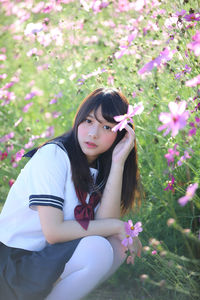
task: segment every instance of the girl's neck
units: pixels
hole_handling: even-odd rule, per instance
[[[98,168],[98,164],[96,159],[95,161],[94,161],[88,165],[90,166],[88,167],[96,169]]]

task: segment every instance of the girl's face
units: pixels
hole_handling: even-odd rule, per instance
[[[111,123],[104,119],[101,112],[101,107],[99,107],[96,112],[96,118],[93,111],[89,114],[87,118],[78,126],[78,141],[81,148],[83,152],[86,156],[89,164],[95,161],[99,155],[107,151],[112,145],[117,137],[117,133],[112,131],[112,129],[115,125],[115,123]]]

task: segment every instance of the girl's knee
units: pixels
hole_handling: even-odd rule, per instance
[[[107,239],[103,237],[99,236],[90,236],[83,238],[81,241],[86,248],[87,249],[88,259],[88,267],[89,267],[96,271],[101,272],[101,271],[107,273],[111,267],[113,263],[114,254],[113,253],[113,249],[111,245]]]

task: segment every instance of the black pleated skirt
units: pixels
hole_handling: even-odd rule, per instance
[[[9,247],[0,242],[0,299],[5,300],[43,300],[51,291],[53,285],[63,272],[66,262],[70,259],[80,240],[80,238],[72,241],[50,245],[49,243],[42,251],[31,251]]]

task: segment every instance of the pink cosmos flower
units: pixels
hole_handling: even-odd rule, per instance
[[[127,0],[122,0],[118,1],[118,8],[120,12],[129,11],[130,7],[130,2]]]
[[[23,118],[21,117],[14,123],[14,127],[17,127],[23,120]]]
[[[167,187],[163,190],[167,191],[168,189],[171,190],[173,191],[171,192],[175,192],[174,185],[175,179],[173,175],[171,175],[171,179],[172,180],[168,181],[168,183]]]
[[[135,115],[141,114],[143,112],[144,108],[142,103],[138,103],[140,104],[134,107],[131,105],[128,106],[128,108],[127,113],[123,115],[115,116],[114,119],[117,123],[118,122],[120,123],[118,124],[112,128],[112,131],[116,132],[116,131],[120,130],[120,131],[125,128],[128,122],[133,123],[132,117]]]
[[[179,151],[176,150],[176,149],[178,145],[179,144],[175,144],[173,148],[169,148],[168,151],[168,153],[164,155],[167,160],[168,165],[169,167],[171,163],[174,162],[174,157],[176,156],[174,155],[179,156]]]
[[[9,185],[10,187],[14,184],[15,180],[14,179],[10,179],[9,181]]]
[[[179,161],[177,163],[178,166],[181,166],[186,159],[191,158],[191,156],[190,156],[188,151],[184,151],[184,155],[182,156],[181,157]],[[192,149],[191,150],[192,152]]]
[[[134,0],[133,7],[135,11],[141,11],[144,7],[147,1],[145,0],[138,0],[135,2]]]
[[[186,12],[183,8],[181,11],[177,11],[176,14],[178,16],[183,16],[187,13]]]
[[[0,150],[0,161],[2,161],[7,158],[8,154],[5,150],[5,152],[1,152]]]
[[[197,56],[199,56],[200,54],[200,31],[196,31],[196,33],[192,38],[193,42],[190,43],[186,46],[191,50],[195,52],[193,53]]]
[[[193,87],[199,85],[200,83],[200,74],[190,80],[186,81],[185,85],[189,87]]]
[[[0,55],[0,61],[5,61],[7,57],[5,56],[7,55],[1,54]]]
[[[7,78],[7,74],[5,73],[1,74],[0,75],[0,79],[6,79]]]
[[[26,113],[33,104],[33,102],[31,102],[27,104],[23,107],[22,111]]]
[[[107,81],[109,85],[114,85],[114,77],[111,75],[109,75]]]
[[[43,24],[41,23],[31,23],[27,24],[27,25],[24,32],[25,35],[35,34],[43,30],[44,28],[43,29]]]
[[[26,148],[24,149],[26,149],[30,148],[34,146],[34,143],[32,141],[28,141],[30,142],[26,143],[24,147]]]
[[[164,136],[168,134],[171,130],[172,132],[172,137],[176,136],[178,134],[179,130],[184,128],[185,127],[187,122],[186,122],[189,116],[189,112],[185,111],[186,107],[186,101],[183,101],[178,104],[175,102],[170,102],[169,105],[170,113],[163,113],[165,112],[160,113],[159,118],[159,119],[164,125],[161,126],[156,130],[161,131],[165,129],[166,129]]]
[[[164,50],[160,52],[159,56],[154,59],[143,66],[138,72],[139,75],[143,74],[147,72],[149,72],[155,67],[157,67],[161,65],[161,63],[165,63],[167,61],[171,60],[173,56],[173,54],[177,51],[175,50],[169,50],[169,48],[165,48]]]
[[[186,15],[185,14],[184,19],[189,22],[192,21],[200,21],[200,14],[198,13],[193,13],[191,14]]]
[[[10,139],[14,137],[15,133],[13,132],[9,132],[11,133],[7,134],[4,136],[0,138],[0,143],[2,143],[6,142]]]
[[[155,251],[154,249],[151,253],[153,254],[151,255],[156,255],[157,253],[156,249]]]
[[[22,149],[16,153],[15,160],[17,162],[21,160],[25,152],[25,151],[26,150]]]
[[[27,94],[24,99],[27,100],[29,100],[33,98],[36,94],[35,92],[31,92]]]
[[[188,135],[189,136],[196,135],[196,130],[197,130],[195,126],[195,123],[194,122],[190,122],[189,125],[191,127],[193,127],[189,130]]]
[[[130,244],[134,243],[133,242],[133,237],[134,237],[138,236],[141,231],[142,233],[143,227],[142,229],[142,224],[141,222],[137,222],[134,226],[131,220],[128,220],[128,222],[125,222],[125,228],[126,234],[126,238],[123,239],[121,243],[126,247]]]
[[[178,203],[182,206],[185,206],[189,200],[191,200],[194,196],[195,192],[198,187],[198,183],[196,183],[189,185],[189,186],[186,191],[186,195],[178,199]]]
[[[120,43],[120,45],[119,49],[114,55],[116,59],[120,59],[123,55],[128,54],[129,54],[129,48],[132,44],[132,41],[137,37],[138,31],[136,28],[126,39],[122,39],[124,40]]]
[[[175,75],[175,79],[178,79],[183,75],[187,73],[190,73],[192,69],[191,67],[186,64],[185,67],[185,69],[184,69],[180,72],[176,74]]]

